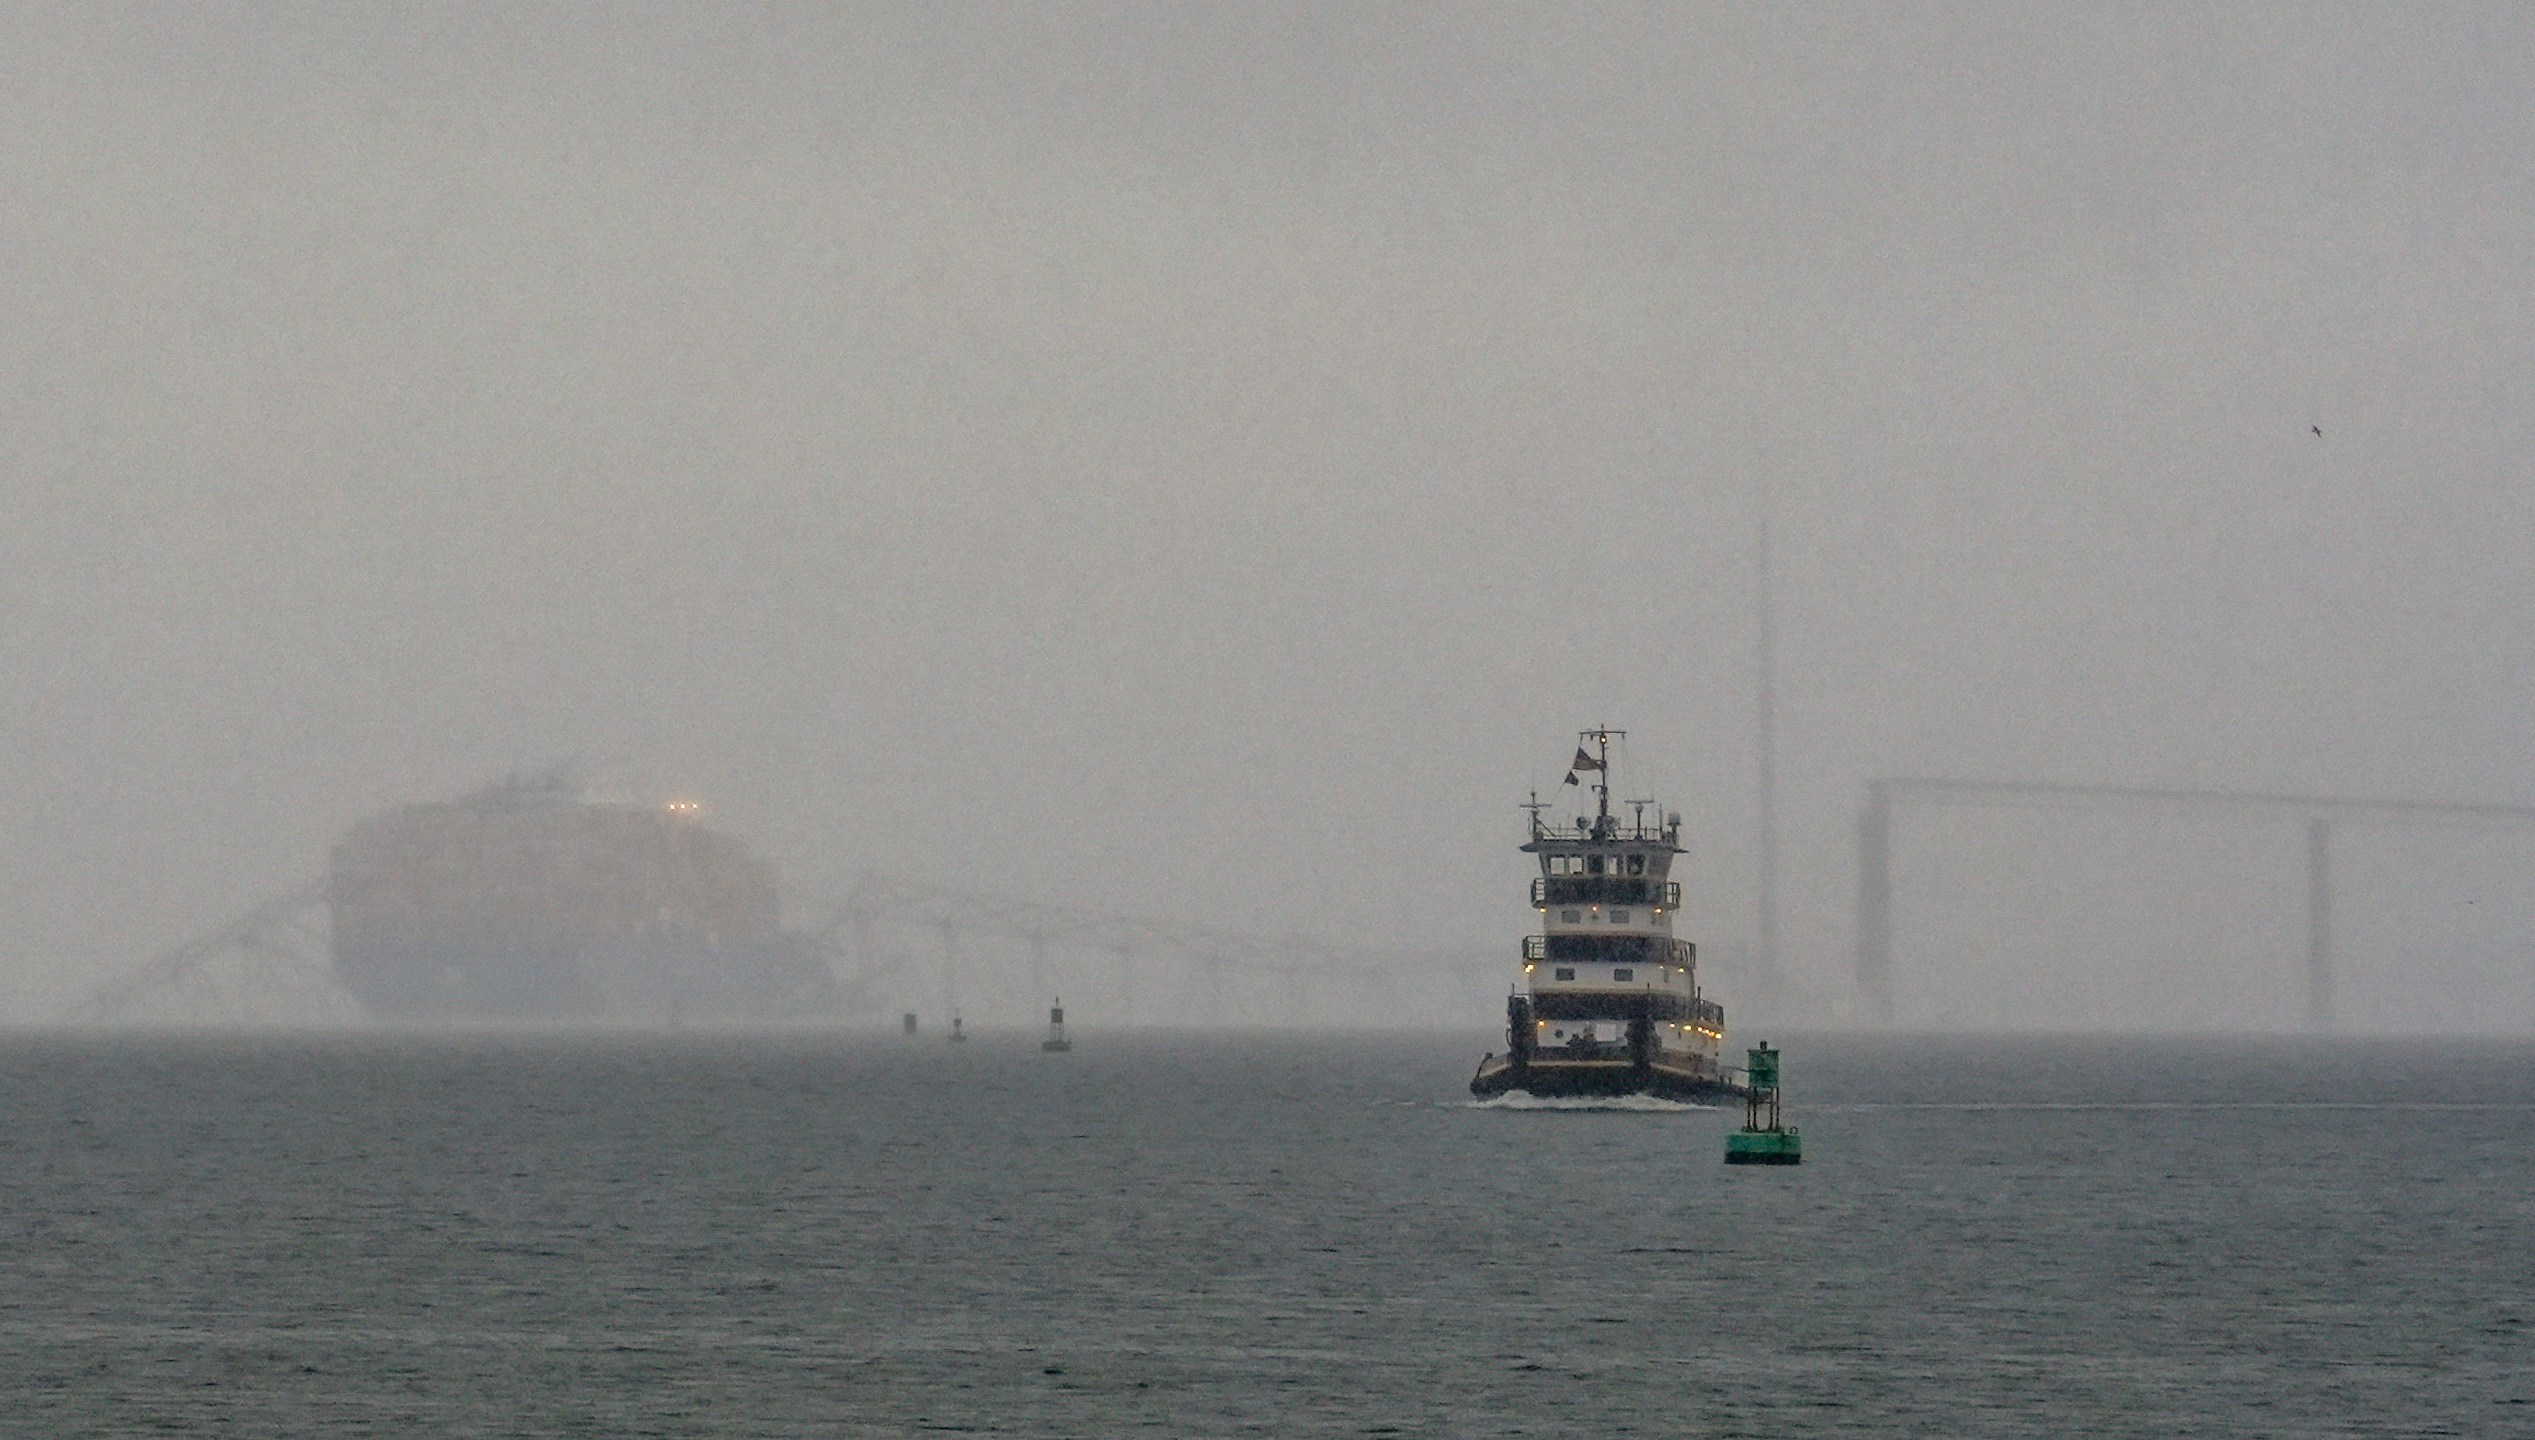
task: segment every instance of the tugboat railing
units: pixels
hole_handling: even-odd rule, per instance
[[[1678,836],[1678,825],[1671,823],[1654,824],[1625,822],[1615,817],[1600,819],[1580,817],[1586,822],[1580,825],[1539,823],[1533,832],[1535,842],[1587,843],[1619,841],[1673,843]]]
[[[1556,905],[1613,903],[1624,904],[1648,904],[1677,907],[1680,900],[1680,883],[1611,876],[1541,876],[1533,877],[1531,899],[1536,909]]]
[[[1560,957],[1561,963],[1636,965],[1669,965],[1690,969],[1696,966],[1695,942],[1657,937],[1619,937],[1642,942],[1644,948],[1626,953],[1580,953]],[[1522,937],[1521,954],[1526,962],[1539,963],[1550,959],[1549,936],[1533,933]]]

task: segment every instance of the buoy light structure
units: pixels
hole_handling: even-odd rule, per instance
[[[1064,1013],[1060,996],[1051,1006],[1049,1013],[1049,1027],[1048,1034],[1041,1047],[1044,1052],[1057,1053],[1069,1051],[1071,1047],[1064,1030]]]
[[[1746,1078],[1746,1122],[1743,1128],[1728,1135],[1724,1162],[1730,1165],[1745,1164],[1793,1165],[1801,1162],[1801,1148],[1798,1130],[1782,1125],[1779,1062],[1779,1053],[1765,1042],[1749,1051]]]

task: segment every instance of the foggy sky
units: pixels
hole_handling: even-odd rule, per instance
[[[1529,921],[1516,801],[1556,782],[1576,728],[1625,725],[1639,778],[1685,811],[1695,851],[1686,933],[1727,950],[1753,933],[1753,520],[1764,488],[1776,516],[1787,969],[1824,1006],[1845,1000],[1860,781],[1892,773],[2535,800],[2535,498],[2524,473],[2535,406],[2535,24],[2521,8],[1366,7],[44,7],[0,14],[0,715],[13,821],[0,831],[0,1007],[24,1017],[316,873],[352,819],[568,756],[624,795],[695,794],[811,897],[864,869],[1366,945],[1502,949]],[[1903,834],[1935,1020],[2086,1023],[2098,942],[2186,984],[2205,944],[2240,981],[2297,940],[2294,836],[1983,831],[1950,820]],[[2535,910],[2475,925],[2417,1023],[2535,1025]],[[2527,881],[2532,841],[2459,890],[2453,856],[2378,866],[2380,936]],[[2249,1025],[2295,1010],[2205,979],[2191,993]],[[2112,891],[2075,892],[2109,845],[2136,862]]]

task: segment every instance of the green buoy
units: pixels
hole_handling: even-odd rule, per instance
[[[1746,1078],[1747,1121],[1743,1128],[1728,1135],[1725,1158],[1727,1164],[1755,1164],[1794,1165],[1802,1161],[1799,1131],[1781,1124],[1778,1052],[1764,1043],[1748,1052],[1749,1061]]]

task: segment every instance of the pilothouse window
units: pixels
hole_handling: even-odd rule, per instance
[[[1614,982],[1633,982],[1633,968],[1614,968],[1613,975]]]
[[[1603,873],[1604,867],[1604,857],[1600,855],[1586,856],[1586,869],[1588,874],[1599,875]]]
[[[1627,873],[1632,876],[1642,875],[1644,871],[1645,857],[1641,854],[1632,854],[1627,857]]]

